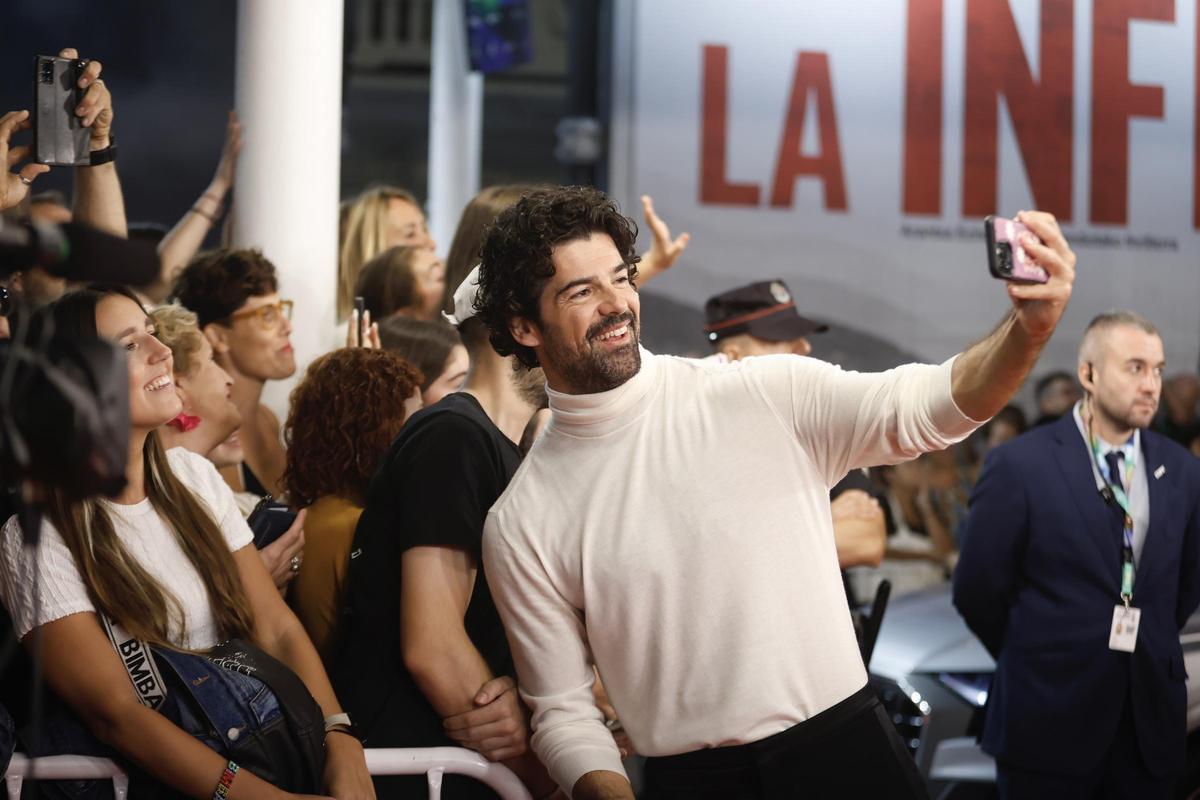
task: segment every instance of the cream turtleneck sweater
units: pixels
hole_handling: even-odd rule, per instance
[[[908,365],[880,374],[848,373],[817,359],[774,355],[726,365],[643,353],[642,371],[617,389],[594,395],[550,394],[552,421],[488,516],[484,538],[485,570],[513,649],[522,695],[533,711],[533,749],[568,793],[578,778],[592,770],[622,771],[619,753],[591,697],[593,659],[637,752],[657,756],[760,740],[813,716],[863,687],[866,681],[839,573],[828,496],[828,489],[852,468],[902,461],[961,440],[978,425],[960,413],[951,396],[951,360],[939,366]]]

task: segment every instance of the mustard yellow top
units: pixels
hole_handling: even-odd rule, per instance
[[[326,495],[309,506],[305,526],[305,542],[301,567],[289,589],[289,603],[312,640],[318,652],[328,668],[347,576],[350,549],[358,520],[364,509],[339,497]]]

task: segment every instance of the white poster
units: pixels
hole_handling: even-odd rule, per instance
[[[647,192],[674,230],[693,234],[684,262],[651,288],[697,308],[714,293],[753,280],[782,277],[792,288],[801,312],[889,341],[926,360],[941,360],[988,332],[1009,306],[1004,290],[987,272],[982,216],[1039,207],[1057,214],[1078,257],[1078,279],[1067,315],[1035,372],[1074,367],[1076,347],[1086,322],[1099,311],[1122,306],[1148,315],[1163,331],[1169,371],[1195,370],[1200,346],[1200,270],[1197,263],[1200,216],[1196,138],[1196,2],[1185,0],[913,0],[686,2],[682,0],[626,0],[618,4],[610,188],[628,214],[639,216],[637,197]]]

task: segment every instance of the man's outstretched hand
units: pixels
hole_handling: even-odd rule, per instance
[[[1049,280],[1044,284],[1027,284],[1009,283],[1007,289],[1015,311],[1016,321],[1034,341],[1044,341],[1050,337],[1062,316],[1071,294],[1075,278],[1076,256],[1068,245],[1054,216],[1048,213],[1035,211],[1021,211],[1015,219],[1027,226],[1037,237],[1026,235],[1021,243],[1035,262],[1049,274]]]
[[[687,247],[690,237],[687,232],[673,238],[668,226],[655,212],[652,199],[649,195],[642,195],[642,202],[646,222],[651,232],[652,241],[650,250],[643,254],[639,269],[639,283],[644,284],[672,267]]]

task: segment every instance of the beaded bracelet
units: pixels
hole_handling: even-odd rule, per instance
[[[230,760],[227,765],[219,782],[215,789],[213,796],[213,800],[226,800],[235,776],[239,769],[239,767],[234,761]]]

